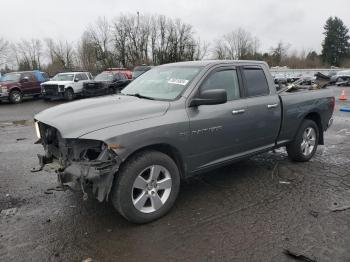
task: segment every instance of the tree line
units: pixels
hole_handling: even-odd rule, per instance
[[[235,29],[210,43],[203,41],[197,36],[193,27],[179,19],[174,19],[161,15],[142,15],[120,15],[111,21],[101,17],[86,28],[78,42],[74,43],[64,40],[55,40],[51,38],[22,40],[13,44],[0,37],[0,67],[2,71],[39,69],[45,71],[52,75],[58,72],[74,70],[86,70],[95,74],[109,67],[121,67],[132,68],[136,65],[146,64],[151,65],[156,65],[173,62],[193,60],[212,59],[247,59],[264,60],[271,66],[287,66],[291,68],[307,68],[337,66],[350,66],[350,48],[348,30],[340,18],[330,16],[324,27],[324,39],[322,43],[322,53],[318,54],[313,50],[291,51],[291,46],[281,41],[265,53],[260,50],[261,44],[258,38],[242,28]]]

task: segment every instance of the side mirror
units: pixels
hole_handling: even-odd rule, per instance
[[[79,82],[81,80],[79,78],[75,78],[74,81],[75,82]]]
[[[222,104],[227,102],[227,94],[226,90],[222,89],[214,89],[210,90],[206,90],[202,92],[195,98],[191,101],[190,106],[191,107],[203,105],[209,105]]]
[[[29,77],[25,76],[27,77],[23,77],[22,79],[22,82],[29,82]]]

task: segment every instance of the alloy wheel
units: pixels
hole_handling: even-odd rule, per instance
[[[165,203],[168,199],[170,195],[172,185],[172,181],[171,176],[168,170],[164,167],[160,165],[153,165],[146,168],[138,174],[133,184],[132,191],[132,200],[134,207],[138,210],[143,213],[151,213],[156,211],[160,209]]]
[[[313,151],[315,147],[316,143],[316,132],[314,128],[310,127],[309,127],[307,128],[306,128],[303,134],[303,138],[301,144],[301,150],[303,155],[305,156],[309,156]]]

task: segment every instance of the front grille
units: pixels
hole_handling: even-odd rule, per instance
[[[43,85],[44,90],[46,95],[58,95],[58,85]]]

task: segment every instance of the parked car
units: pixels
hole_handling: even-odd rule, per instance
[[[303,77],[299,79],[290,84],[288,84],[288,88],[305,89],[315,89],[319,86],[318,85],[316,82],[316,78],[314,77]]]
[[[64,73],[60,73],[50,80],[41,84],[41,89],[42,95],[45,100],[57,99],[61,99],[63,98],[68,101],[73,100],[75,96],[81,95],[84,83],[92,79],[92,75],[88,72],[68,72]]]
[[[302,77],[299,73],[299,75],[290,73],[288,74],[286,74],[286,78],[288,83],[292,83],[298,80]]]
[[[128,79],[132,79],[132,74],[131,70],[130,70],[126,68],[107,68],[106,70],[108,71],[119,72],[123,73]]]
[[[287,78],[284,74],[280,73],[277,73],[279,74],[275,74],[274,79],[274,83],[277,84],[287,84],[288,80],[287,82]]]
[[[41,93],[41,89],[40,84],[48,79],[48,74],[37,70],[32,71],[28,71],[16,72],[8,73],[2,76],[0,80],[0,100],[8,100],[12,103],[20,103],[24,97],[38,97]]]
[[[84,97],[88,97],[109,94],[113,94],[118,93],[126,86],[132,81],[126,77],[123,73],[110,71],[104,71],[95,77],[94,80],[85,82],[83,85],[82,96]]]
[[[340,71],[335,74],[336,75],[331,76],[330,80],[330,84],[335,84],[344,82],[348,82],[350,79],[350,70],[343,70],[345,71]]]
[[[276,92],[273,79],[265,62],[257,61],[197,61],[168,64],[157,67],[148,72],[142,77],[136,79],[123,89],[120,95],[99,97],[93,100],[81,100],[68,105],[60,105],[46,110],[36,115],[34,120],[37,134],[45,150],[45,154],[38,157],[42,166],[54,162],[59,163],[58,180],[62,183],[76,182],[80,186],[92,185],[92,190],[99,201],[109,199],[122,216],[135,223],[146,223],[159,218],[167,213],[173,205],[177,197],[182,179],[277,148],[285,146],[291,160],[303,162],[310,160],[316,152],[317,144],[324,144],[324,133],[331,124],[335,101],[332,91],[327,89],[315,90],[298,90],[294,92]]]
[[[144,65],[140,66],[136,66],[133,71],[132,74],[132,79],[136,79],[138,77],[152,68],[152,66],[149,66]]]

